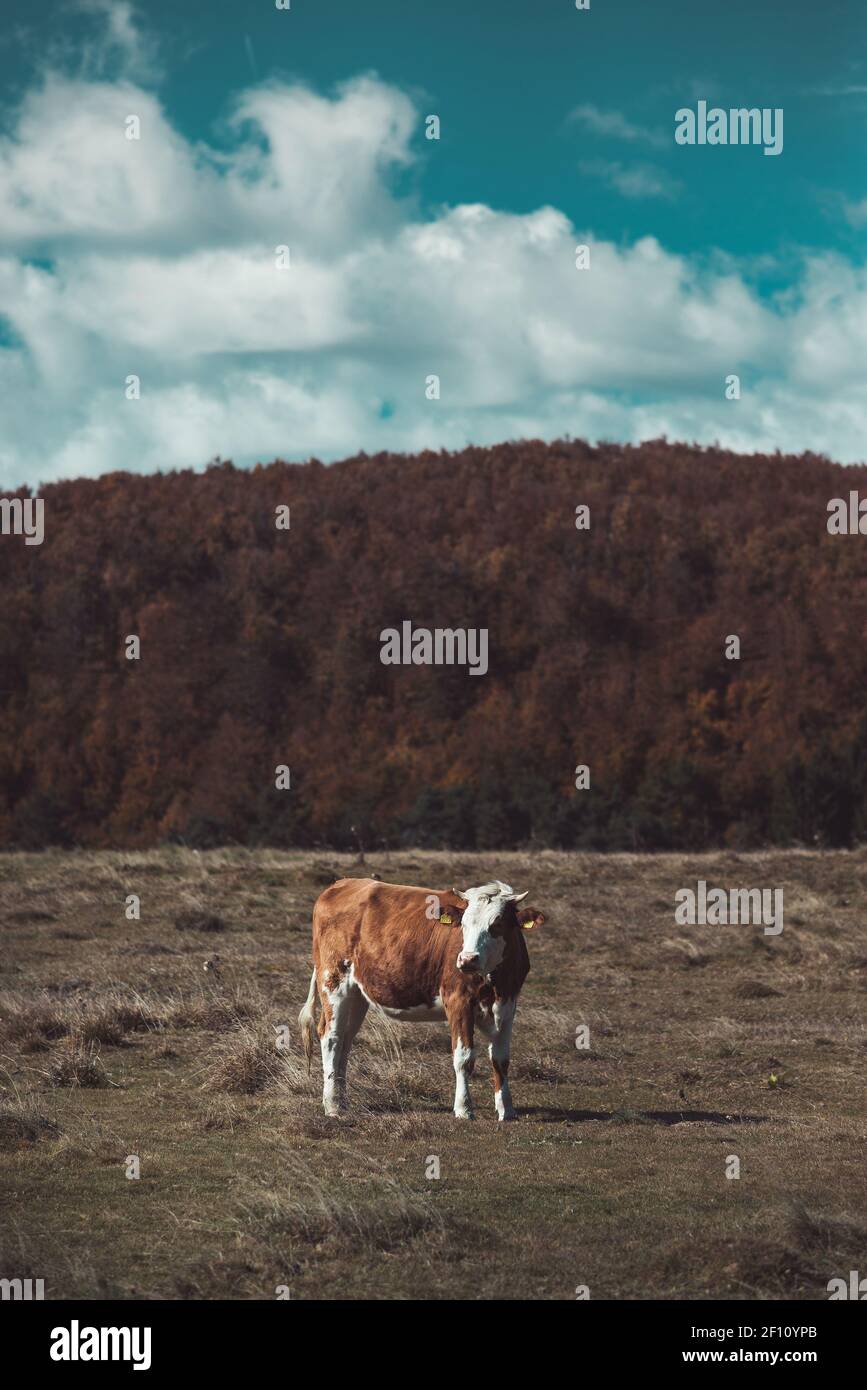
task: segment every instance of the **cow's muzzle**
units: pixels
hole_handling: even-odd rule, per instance
[[[478,952],[471,952],[461,951],[457,958],[457,965],[459,970],[463,973],[472,973],[480,971],[480,958]]]

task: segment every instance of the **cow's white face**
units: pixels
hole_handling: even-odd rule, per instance
[[[509,885],[498,880],[483,886],[462,891],[460,895],[469,903],[463,913],[461,925],[463,941],[457,960],[458,968],[465,973],[491,974],[502,961],[506,947],[504,914],[509,905],[523,899],[527,894],[516,894]]]

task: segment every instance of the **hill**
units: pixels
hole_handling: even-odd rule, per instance
[[[842,468],[817,456],[747,456],[656,441],[637,447],[529,441],[453,454],[359,457],[333,465],[275,463],[244,472],[220,461],[201,473],[115,474],[45,486],[45,540],[36,547],[11,534],[0,538],[0,843],[149,846],[164,841],[353,847],[358,844],[696,849],[715,844],[850,843],[867,828],[867,727],[864,716],[867,562],[864,537],[828,535],[828,501],[867,488],[867,468]],[[415,628],[487,630],[487,672],[474,676],[466,665],[383,665],[381,632]],[[276,766],[290,768],[291,790],[275,788]],[[575,789],[576,766],[589,767],[589,789]],[[140,638],[140,659],[126,659],[128,637]],[[589,507],[589,529],[576,529],[578,506]],[[731,636],[740,638],[740,659],[725,657]],[[290,507],[288,529],[275,524],[280,507]]]

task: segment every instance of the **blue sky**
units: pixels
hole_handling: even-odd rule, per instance
[[[867,129],[867,9],[853,1],[699,4],[692,0],[593,0],[585,13],[568,0],[442,0],[430,6],[395,0],[292,0],[292,9],[210,0],[147,4],[5,0],[0,137],[0,386],[7,404],[0,444],[0,485],[123,468],[200,466],[216,454],[244,463],[276,456],[335,458],[358,449],[444,447],[532,435],[717,440],[738,448],[814,448],[846,461],[866,458],[863,366],[867,335],[865,136]],[[674,111],[704,99],[712,106],[784,109],[784,151],[774,158],[751,146],[676,146]],[[119,134],[129,112],[141,117],[140,142]],[[575,271],[574,248],[591,245],[591,270]],[[441,140],[424,140],[424,117],[440,116]],[[130,373],[141,377],[141,399],[127,400],[123,386]],[[290,245],[291,267],[275,270],[274,247]],[[741,399],[724,399],[728,374],[740,376]],[[440,399],[425,396],[429,375],[440,376]]]
[[[715,245],[745,256],[786,250],[793,244],[851,247],[864,242],[839,215],[841,197],[864,198],[862,159],[867,128],[867,12],[853,0],[734,1],[720,5],[686,0],[596,0],[589,13],[579,15],[567,0],[448,0],[428,6],[398,0],[334,3],[296,0],[292,15],[274,18],[267,7],[195,1],[184,7],[183,37],[190,46],[202,44],[165,83],[166,101],[187,132],[208,139],[228,92],[251,77],[248,37],[257,75],[299,77],[326,89],[356,73],[370,71],[423,97],[420,104],[443,114],[442,144],[423,152],[416,185],[426,205],[481,202],[514,212],[529,212],[548,203],[612,239],[654,234],[675,251],[700,251]],[[717,150],[713,161],[673,146],[673,109],[702,96],[725,106],[785,106],[788,157],[774,162],[743,158],[740,150]],[[581,172],[581,162],[595,159],[654,164],[685,185],[679,199],[625,199],[596,175]],[[568,118],[582,104],[620,113],[646,137],[623,141]]]

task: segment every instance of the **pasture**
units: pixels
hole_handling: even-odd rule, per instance
[[[0,856],[0,1276],[45,1278],[47,1297],[202,1298],[351,1298],[572,1299],[586,1285],[592,1298],[827,1298],[827,1280],[864,1267],[867,1022],[867,852],[662,855],[382,853],[360,863],[346,854],[168,848],[149,852],[51,852]],[[523,891],[548,920],[528,937],[532,968],[518,1005],[510,1072],[518,1122],[496,1124],[486,1048],[479,1046],[472,1124],[452,1118],[454,1078],[445,1024],[393,1024],[370,1013],[352,1051],[348,1115],[327,1120],[321,1111],[319,1058],[307,1077],[296,1020],[309,981],[311,905],[333,878],[374,873],[389,881],[461,888],[499,876]],[[776,937],[750,926],[676,926],[675,892],[700,880],[726,887],[776,886],[785,892],[785,929]],[[141,920],[127,920],[123,904],[130,893],[141,897]],[[579,1026],[588,1025],[590,1047],[575,1047]]]

